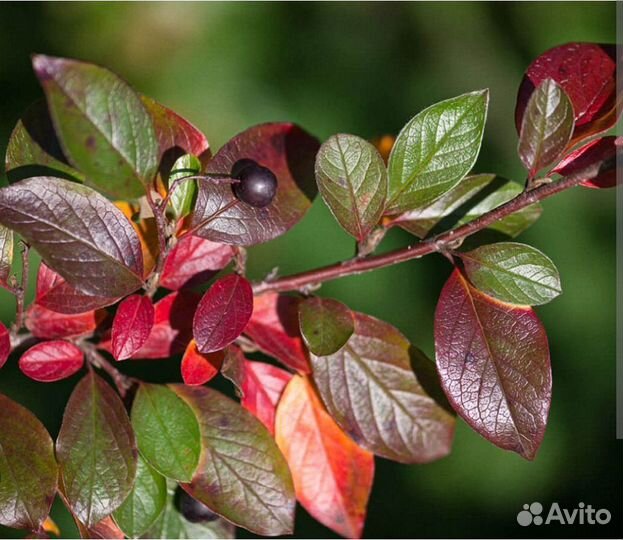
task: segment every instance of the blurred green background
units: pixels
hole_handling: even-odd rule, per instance
[[[534,57],[552,46],[571,41],[615,42],[615,3],[334,3],[92,3],[0,3],[0,150],[2,154],[12,127],[24,109],[42,94],[30,68],[29,55],[34,52],[73,57],[101,63],[120,74],[135,87],[186,116],[206,133],[214,150],[238,132],[255,123],[278,120],[296,121],[323,140],[335,132],[349,132],[368,138],[398,131],[415,113],[434,102],[479,88],[490,87],[491,101],[486,134],[476,172],[495,172],[520,181],[524,175],[515,151],[517,141],[513,118],[515,95],[522,73]],[[494,447],[459,421],[453,455],[432,465],[406,466],[379,460],[365,533],[369,537],[620,537],[622,533],[623,443],[615,438],[615,193],[576,189],[546,201],[542,219],[521,239],[545,251],[560,268],[565,294],[538,310],[550,338],[554,383],[549,429],[537,458],[531,463]],[[354,308],[391,322],[431,356],[433,315],[437,295],[450,270],[446,260],[435,256],[324,285],[321,294],[336,297]],[[258,279],[276,265],[284,275],[352,256],[353,245],[318,199],[309,215],[286,236],[250,250],[250,275]],[[60,425],[62,410],[76,379],[47,385],[33,383],[17,373],[15,358],[0,373],[0,390],[35,411],[54,436]],[[523,504],[536,501],[574,507],[580,502],[609,509],[613,516],[610,526],[518,527],[515,516]],[[334,537],[299,509],[296,532],[297,537]],[[177,377],[176,361],[148,365],[154,378]],[[392,231],[380,249],[385,250],[408,244],[413,239],[401,231]],[[14,309],[12,298],[0,290],[0,319],[11,322]],[[76,534],[65,512],[56,504],[54,514],[66,536]],[[0,535],[11,536],[12,531],[0,528]]]

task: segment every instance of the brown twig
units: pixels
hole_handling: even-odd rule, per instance
[[[95,345],[87,341],[81,341],[76,344],[83,350],[88,361],[91,365],[104,371],[111,377],[121,397],[124,398],[133,385],[138,384],[138,380],[122,373],[98,351]]]

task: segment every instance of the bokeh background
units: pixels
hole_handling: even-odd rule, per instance
[[[495,172],[520,181],[524,175],[515,151],[517,142],[513,119],[515,95],[522,73],[533,58],[552,46],[571,41],[615,42],[615,2],[499,3],[95,3],[0,3],[0,153],[20,113],[42,94],[30,68],[29,56],[33,51],[99,62],[120,74],[139,89],[186,116],[206,133],[214,149],[251,124],[277,120],[296,121],[323,140],[335,132],[349,132],[368,138],[398,131],[415,113],[434,102],[485,86],[491,89],[490,112],[477,172]],[[622,533],[623,442],[615,440],[615,193],[576,189],[546,201],[542,219],[521,239],[543,250],[555,261],[562,275],[564,295],[537,310],[549,334],[554,377],[553,400],[548,430],[537,458],[531,463],[494,447],[459,421],[452,456],[427,466],[403,466],[379,459],[365,536],[376,537],[620,537]],[[443,258],[435,256],[324,285],[322,293],[394,324],[432,357],[433,314],[437,295],[451,268]],[[309,215],[286,236],[250,250],[250,275],[258,279],[277,265],[283,275],[352,256],[353,245],[318,199]],[[43,386],[19,375],[14,358],[0,373],[0,390],[35,411],[55,437],[63,409],[76,378]],[[518,527],[515,516],[523,504],[537,501],[575,507],[580,502],[609,509],[613,516],[610,526]],[[299,509],[296,532],[297,537],[334,537]],[[144,367],[153,380],[179,377],[175,359]],[[77,534],[66,512],[56,503],[53,514],[66,538]],[[414,241],[408,234],[394,230],[381,246],[385,251]],[[10,323],[14,310],[12,298],[0,290],[0,319]],[[16,533],[0,528],[0,537]]]

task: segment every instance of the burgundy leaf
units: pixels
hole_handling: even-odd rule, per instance
[[[206,354],[200,353],[197,348],[195,340],[191,340],[182,359],[181,366],[181,372],[184,383],[188,385],[203,385],[209,381],[217,375],[223,362],[224,355],[223,351],[218,351]]]
[[[258,295],[254,300],[254,308],[252,317],[244,331],[255,343],[262,352],[277,359],[287,367],[303,373],[310,373],[309,361],[300,331],[298,319],[298,310],[300,299],[295,297],[273,293]]]
[[[35,337],[42,339],[57,339],[81,336],[87,334],[91,334],[106,317],[106,310],[90,311],[78,314],[65,314],[52,311],[36,303],[30,306],[26,312],[25,325]]]
[[[551,369],[546,333],[532,308],[502,303],[471,287],[459,270],[455,270],[441,292],[435,315],[435,344],[437,365],[443,388],[454,409],[479,433],[501,448],[515,451],[527,459],[533,459],[544,435],[551,397]]]
[[[160,282],[161,286],[173,290],[178,290],[184,287],[189,287],[205,283],[217,273],[228,265],[233,256],[233,247],[209,241],[196,236],[188,235],[182,237],[167,257]]]
[[[516,128],[520,131],[523,117],[528,101],[535,88],[547,78],[551,78],[561,85],[571,100],[575,114],[575,128],[571,144],[608,129],[616,123],[617,116],[616,105],[619,98],[616,93],[616,47],[612,45],[603,45],[592,43],[569,43],[548,50],[533,61],[525,73],[519,89],[515,114]]]
[[[253,309],[253,294],[251,286],[245,278],[233,274],[216,281],[202,298],[195,313],[193,324],[193,334],[199,350],[204,354],[222,349],[234,341],[242,332],[250,319]]]
[[[229,345],[224,351],[224,357],[221,368],[221,374],[235,385],[236,392],[239,397],[243,397],[243,386],[245,375],[245,367],[246,359],[241,349],[234,345]]]
[[[60,313],[69,314],[80,314],[111,305],[117,302],[118,298],[87,295],[77,290],[69,284],[58,274],[41,262],[38,273],[36,291],[36,303],[49,310]]]
[[[129,358],[144,345],[149,337],[152,328],[154,324],[155,314],[154,307],[150,298],[146,296],[132,295],[123,300],[120,304],[115,315],[113,322],[111,338],[112,342],[112,353],[116,360],[124,360]]]
[[[11,343],[10,334],[8,330],[5,325],[0,322],[0,369],[5,364],[10,354],[11,350]]]
[[[564,176],[578,176],[583,178],[581,185],[591,188],[606,188],[615,187],[617,182],[617,153],[620,157],[623,141],[623,137],[607,136],[590,142],[571,153],[551,171]]]
[[[84,356],[81,350],[76,346],[70,342],[59,340],[54,341],[46,341],[35,345],[26,351],[19,361],[19,368],[25,375],[34,380],[41,382],[52,382],[64,379],[71,376],[81,369],[84,361]]]
[[[251,245],[268,241],[282,235],[299,221],[310,207],[317,190],[314,175],[314,163],[319,144],[317,140],[295,125],[288,123],[272,123],[253,127],[232,138],[207,165],[207,173],[230,175],[235,164],[244,160],[251,160],[271,170],[278,180],[278,187],[275,199],[267,207],[257,208],[239,201],[234,195],[231,184],[212,180],[199,180],[197,201],[191,222],[191,229],[198,235],[209,240],[236,245]]]

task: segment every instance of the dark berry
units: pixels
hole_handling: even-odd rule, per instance
[[[183,516],[189,521],[194,523],[205,522],[215,521],[219,516],[213,512],[205,505],[192,497],[182,490],[180,490],[178,496],[178,507]]]
[[[256,163],[249,160],[244,160],[245,164],[241,167],[235,167],[233,171],[233,177],[239,181],[233,185],[234,193],[239,200],[249,205],[257,208],[261,208],[265,207],[271,203],[276,195],[277,187],[277,179],[270,169],[263,167]]]

